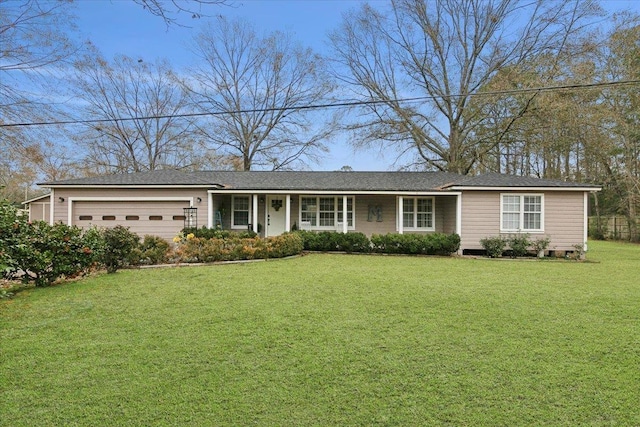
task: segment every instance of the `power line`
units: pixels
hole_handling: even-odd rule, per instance
[[[231,114],[260,113],[265,112],[326,109],[384,104],[389,102],[400,103],[408,103],[438,99],[506,95],[540,92],[549,92],[576,89],[586,89],[617,86],[640,84],[640,80],[626,80],[622,81],[566,85],[515,89],[474,93],[470,94],[456,94],[441,96],[424,96],[389,100],[347,101],[291,107],[277,107],[257,109],[222,111],[145,116],[113,119],[90,119],[84,120],[80,119],[53,121],[0,124],[0,127],[16,127],[83,124],[97,124],[111,122],[122,122],[140,120],[180,118],[226,115]]]

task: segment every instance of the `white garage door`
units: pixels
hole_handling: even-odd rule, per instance
[[[93,225],[101,227],[113,227],[117,225],[124,225],[141,237],[148,234],[158,236],[171,240],[184,226],[184,213],[183,208],[189,207],[189,202],[185,201],[78,201],[73,203],[72,223],[81,227],[88,227]]]

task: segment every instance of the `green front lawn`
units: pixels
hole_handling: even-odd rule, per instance
[[[293,259],[217,266],[123,271],[64,285],[21,292],[14,300],[0,301],[0,425],[7,426],[288,425],[452,425],[562,425],[623,426],[640,424],[640,246],[594,241],[587,262],[505,260],[318,254]]]

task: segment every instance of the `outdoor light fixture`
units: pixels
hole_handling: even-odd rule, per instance
[[[62,197],[60,197],[58,198],[60,202],[64,202],[66,200]]]
[[[197,228],[197,208],[193,207],[189,207],[187,208],[183,208],[184,214],[184,228]]]
[[[198,203],[202,202],[202,199],[199,197],[197,197],[197,201]]]

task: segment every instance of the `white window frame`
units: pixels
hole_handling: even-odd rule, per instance
[[[329,195],[299,195],[298,223],[302,229],[313,230],[322,230],[339,231],[343,229],[342,227],[343,221],[342,212],[339,208],[339,204],[342,203],[342,195],[335,196]],[[334,225],[330,226],[320,226],[320,198],[334,198]],[[315,199],[315,205],[316,225],[312,225],[302,221],[302,198],[311,198]],[[355,206],[356,200],[355,196],[347,196],[347,206],[349,204],[348,200],[351,199],[351,209],[352,224],[347,227],[348,230],[355,230]]]
[[[405,196],[401,198],[404,205],[405,200],[413,200],[413,222],[412,226],[404,226],[404,214],[406,213],[403,205],[402,216],[398,217],[396,227],[398,230],[400,225],[402,225],[402,231],[435,231],[436,215],[435,217],[436,208],[435,197],[429,196]],[[431,200],[431,227],[418,227],[417,225],[418,211],[417,211],[419,199],[426,199]],[[397,205],[396,212],[399,212],[398,206],[399,206],[400,201],[398,197],[396,201]]]
[[[544,233],[545,226],[544,221],[545,214],[544,193],[500,193],[500,231],[504,233]],[[524,220],[525,214],[524,207],[525,203],[524,201],[525,197],[540,197],[540,229],[529,229],[524,227]],[[519,223],[518,228],[504,228],[504,216],[505,212],[504,207],[504,201],[507,196],[519,197],[519,210],[517,213],[519,218],[518,223]],[[531,213],[538,213],[536,212],[528,212]],[[515,211],[510,213],[516,213]]]
[[[252,199],[250,195],[232,195],[231,216],[231,229],[239,229],[246,230],[249,224],[251,224],[252,218]],[[236,225],[235,222],[236,202],[236,198],[246,198],[248,202],[248,211],[247,224],[240,225]]]

